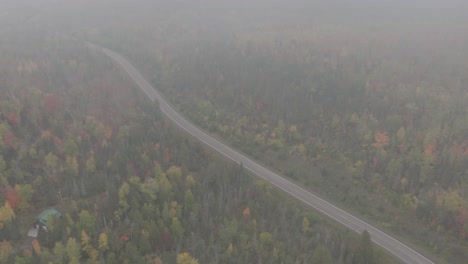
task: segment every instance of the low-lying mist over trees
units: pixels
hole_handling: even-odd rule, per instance
[[[86,46],[89,41],[118,52],[129,60],[142,74],[178,111],[207,132],[307,189],[361,217],[427,255],[437,263],[465,263],[468,255],[468,2],[460,0],[380,0],[300,0],[201,0],[197,1],[167,0],[91,0],[73,1],[51,0],[0,1],[0,263],[361,263],[364,258],[381,264],[398,262],[377,246],[370,246],[368,234],[356,235],[250,174],[243,166],[226,161],[209,148],[199,143],[172,124],[119,67],[103,54]],[[47,219],[47,232],[39,231],[37,239],[26,237],[31,224],[40,213],[51,208],[59,210],[62,217]]]

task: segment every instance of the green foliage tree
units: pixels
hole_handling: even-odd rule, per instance
[[[354,253],[352,261],[353,264],[373,264],[378,263],[374,251],[369,232],[366,230],[364,230],[361,236],[361,238],[358,246]]]
[[[125,212],[129,207],[129,205],[127,201],[127,195],[128,195],[130,190],[130,186],[125,182],[119,189],[119,204]]]
[[[332,258],[328,249],[322,246],[318,246],[314,251],[312,255],[311,262],[313,264],[330,264],[334,263]]]
[[[90,214],[88,210],[82,210],[79,215],[79,221],[78,223],[80,230],[84,230],[88,233],[92,235],[96,234],[95,233],[96,224],[96,220],[95,217]]]
[[[67,253],[65,248],[61,242],[56,242],[54,248],[53,247],[54,262],[59,263],[63,263],[65,260],[67,256]]]
[[[18,209],[21,211],[28,209],[31,205],[30,204],[32,198],[34,194],[34,191],[30,184],[26,184],[22,185],[17,185],[15,186],[15,190],[18,194],[20,199],[20,203]]]
[[[69,238],[67,242],[65,250],[67,254],[68,258],[68,263],[73,264],[79,264],[80,258],[80,244],[78,243],[77,242],[75,238]]]

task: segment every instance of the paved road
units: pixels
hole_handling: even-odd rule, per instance
[[[242,163],[244,167],[259,177],[267,181],[301,201],[307,204],[357,233],[362,233],[365,229],[371,234],[372,241],[400,259],[403,263],[420,264],[434,264],[434,263],[409,247],[369,224],[342,210],[284,178],[264,167],[237,151],[213,138],[193,125],[173,109],[161,95],[158,91],[151,86],[127,60],[118,54],[108,49],[104,48],[88,43],[89,46],[99,49],[119,64],[131,77],[146,94],[152,100],[158,100],[162,112],[175,123],[190,134],[225,156],[230,159],[238,163]]]

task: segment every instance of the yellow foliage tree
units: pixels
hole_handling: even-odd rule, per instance
[[[99,253],[98,251],[91,247],[88,250],[87,255],[88,253],[89,258],[88,263],[92,264],[96,263],[100,263],[98,261]]]
[[[234,248],[232,244],[233,243],[230,243],[226,251],[226,255],[229,257],[231,256],[234,250]]]
[[[52,134],[50,130],[43,130],[41,134],[41,140],[48,141],[50,141],[52,138]]]
[[[87,172],[91,173],[95,172],[96,168],[95,163],[94,155],[91,155],[86,162],[86,168]]]
[[[106,251],[108,248],[108,240],[107,235],[106,233],[102,233],[99,235],[98,246],[99,250],[104,251]]]
[[[296,140],[296,141],[300,139],[301,136],[300,135],[296,125],[291,125],[288,130],[288,135],[290,140]]]
[[[457,190],[449,190],[445,191],[439,191],[437,192],[436,201],[437,206],[446,208],[450,211],[455,211],[465,206],[465,203],[463,199]]]
[[[307,217],[304,217],[302,223],[302,232],[305,233],[305,234],[310,232],[311,230],[309,221]]]
[[[406,139],[406,132],[404,127],[400,127],[400,128],[397,132],[397,139],[400,144],[404,144]]]
[[[89,245],[90,238],[84,230],[82,230],[81,235],[81,242],[82,248],[85,252],[86,250],[86,249]]]
[[[57,166],[58,158],[52,153],[48,153],[48,154],[45,158],[45,162],[47,167],[51,169],[55,169]]]
[[[174,180],[180,180],[182,176],[182,171],[180,167],[175,166],[171,166],[166,172],[167,177]]]
[[[108,160],[106,165],[108,169],[112,168],[112,161],[110,160]]]
[[[195,185],[196,182],[193,176],[191,175],[187,175],[185,181],[189,188],[190,187],[192,186]]]
[[[89,260],[88,263],[97,263],[99,253],[93,248],[90,242],[90,238],[88,234],[83,230],[82,229],[81,235],[82,251],[88,255],[89,256]]]
[[[177,264],[197,264],[199,263],[197,259],[193,258],[189,253],[185,252],[180,254],[177,256]]]
[[[306,149],[304,145],[305,144],[301,144],[297,146],[296,149],[299,154],[304,155],[306,151]]]
[[[5,205],[2,207],[0,207],[0,231],[4,226],[4,225],[11,222],[15,218],[15,214],[13,210],[10,206],[8,202],[5,202]]]
[[[66,251],[69,261],[68,263],[73,264],[79,264],[80,254],[80,247],[75,238],[69,238],[67,242],[65,251]]]
[[[67,169],[73,174],[71,175],[77,176],[79,172],[79,168],[77,159],[76,157],[68,156],[66,158],[66,163]]]
[[[157,258],[151,258],[150,256],[150,260],[146,263],[160,264],[163,264],[162,260],[160,258],[156,257]]]
[[[112,135],[112,128],[110,126],[106,126],[105,129],[104,135],[106,139],[111,139]]]

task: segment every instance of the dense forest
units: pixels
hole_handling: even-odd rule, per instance
[[[157,261],[190,263],[192,257],[203,263],[305,263],[359,263],[359,254],[368,254],[352,235],[335,226],[267,185],[252,178],[238,165],[228,163],[176,130],[108,58],[87,51],[80,40],[89,40],[116,50],[129,58],[176,107],[200,127],[318,194],[371,221],[381,228],[435,256],[440,263],[464,263],[468,257],[468,85],[467,22],[460,8],[409,3],[401,10],[395,7],[398,3],[375,5],[365,0],[361,4],[293,1],[286,7],[278,1],[202,1],[198,4],[181,1],[85,1],[67,4],[51,0],[55,5],[26,8],[13,19],[23,20],[29,31],[22,32],[0,29],[2,35],[0,83],[2,90],[2,178],[2,221],[1,238],[9,236],[12,242],[2,242],[4,260],[30,261],[34,258],[47,262],[54,258],[85,261]],[[54,206],[65,214],[57,229],[40,238],[30,254],[13,254],[29,222],[19,225],[11,223],[12,217],[30,216],[48,206]],[[377,252],[379,264],[391,260]],[[8,21],[14,18],[3,15],[0,19]],[[105,237],[107,247],[100,247]]]
[[[31,9],[19,9],[11,19],[18,23],[14,30],[4,30],[1,34],[0,54],[0,263],[174,263],[183,264],[206,263],[363,263],[368,260],[374,263],[396,263],[380,249],[374,249],[366,232],[360,237],[338,226],[246,172],[241,164],[230,163],[178,130],[160,112],[157,105],[146,98],[117,65],[104,55],[87,48],[84,42],[46,28],[41,29],[36,21],[31,24]],[[28,238],[27,234],[36,216],[50,207],[58,210],[62,216],[49,215],[46,220],[46,229],[39,229],[37,238]]]
[[[406,9],[399,10],[391,4],[374,5],[364,1],[369,7],[341,3],[331,4],[294,2],[286,8],[276,1],[268,3],[257,1],[247,6],[226,1],[217,5],[210,2],[210,7],[190,5],[153,5],[144,1],[137,6],[121,3],[104,17],[95,18],[90,25],[72,23],[68,25],[74,34],[93,40],[120,51],[133,61],[172,102],[193,121],[213,134],[318,193],[352,210],[383,228],[420,246],[450,263],[463,263],[466,257],[468,222],[466,215],[468,204],[468,149],[467,88],[468,82],[466,18],[459,10],[428,1],[427,5],[408,4]],[[111,20],[117,14],[121,15],[119,20]]]

